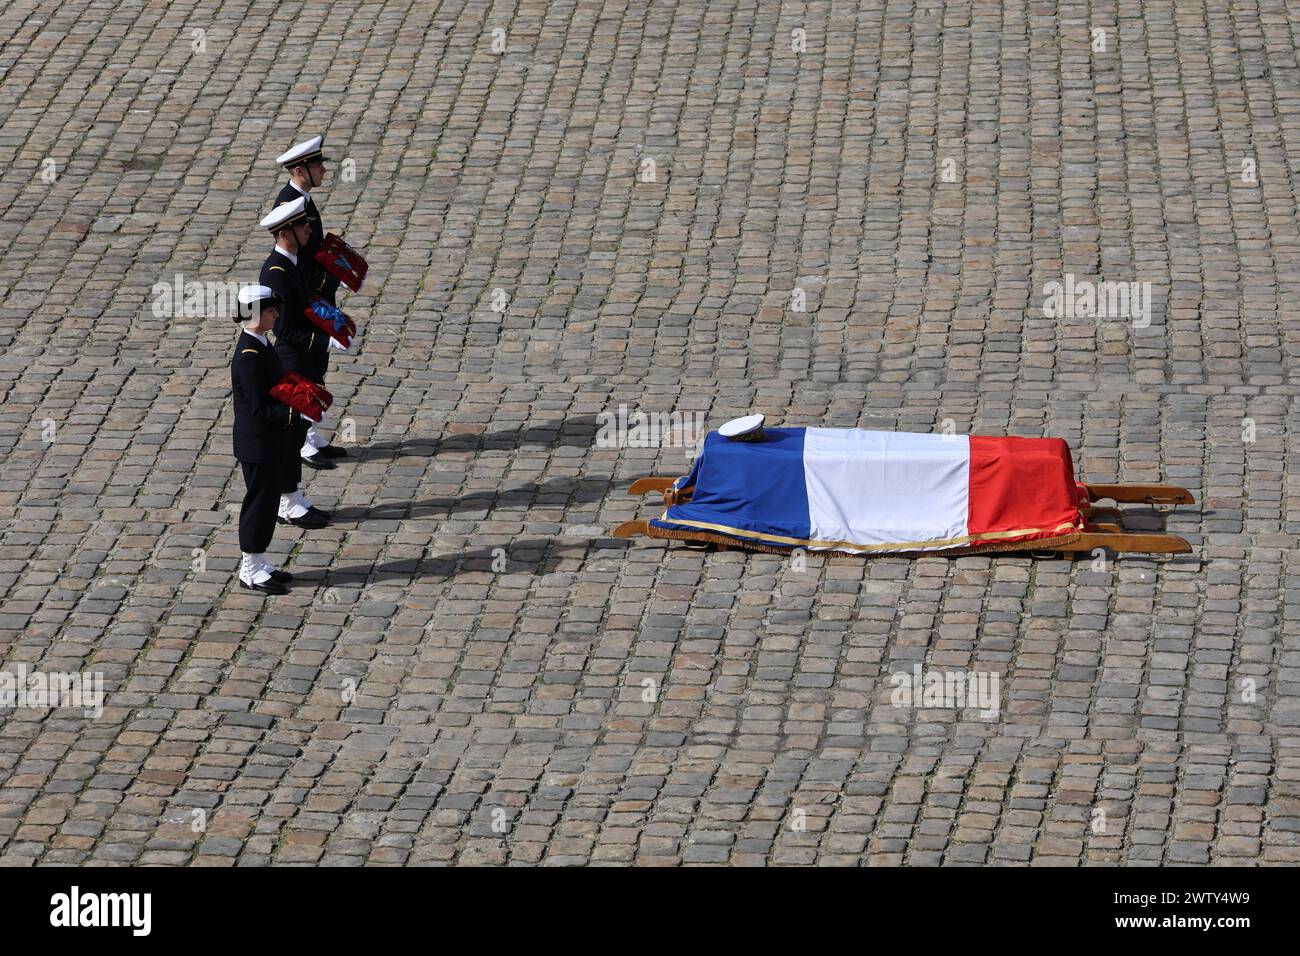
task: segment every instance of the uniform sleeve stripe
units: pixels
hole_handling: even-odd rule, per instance
[[[241,354],[258,354],[258,350],[256,349],[249,348],[242,350]]]
[[[270,267],[270,271],[285,271],[283,267],[277,266]]]

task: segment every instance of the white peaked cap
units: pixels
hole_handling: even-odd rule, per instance
[[[241,305],[250,306],[261,301],[275,298],[277,294],[270,288],[264,285],[246,285],[241,288],[238,294],[238,300]]]
[[[283,166],[293,165],[310,160],[312,158],[321,154],[323,146],[323,136],[316,136],[302,143],[295,145],[278,157],[276,161]]]
[[[277,230],[299,219],[305,218],[306,198],[301,196],[291,201],[284,203],[276,207],[260,221],[260,225],[273,231]]]

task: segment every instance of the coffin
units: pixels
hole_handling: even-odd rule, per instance
[[[830,428],[768,428],[760,441],[731,441],[711,431],[689,474],[676,480],[666,497],[675,501],[649,523],[651,536],[731,542],[741,547],[781,551],[799,548],[858,554],[1003,550],[1052,549],[1076,542],[1087,528],[1079,507],[1088,501],[1086,490],[1075,480],[1070,451],[1064,440],[904,433]]]

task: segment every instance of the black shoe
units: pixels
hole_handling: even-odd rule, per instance
[[[332,519],[332,514],[330,512],[317,508],[314,506],[309,506],[308,511],[309,514],[317,516],[327,522]]]
[[[244,589],[259,591],[267,594],[276,595],[282,595],[287,593],[287,589],[284,584],[273,577],[265,582],[249,584],[240,579],[239,586]]]
[[[337,466],[330,460],[319,453],[309,457],[300,457],[303,464],[311,468],[318,470],[334,470]]]
[[[318,449],[317,456],[323,456],[328,459],[335,459],[348,457],[347,449],[331,444]]]
[[[327,523],[327,519],[309,511],[301,517],[285,519],[287,518],[277,516],[277,522],[281,524],[288,524],[310,530],[319,529],[325,527]]]
[[[289,572],[279,569],[270,569],[270,573],[272,580],[283,584],[287,584],[293,581],[293,575]]]

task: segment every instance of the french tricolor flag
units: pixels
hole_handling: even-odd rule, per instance
[[[1081,531],[1080,496],[1068,447],[1063,440],[925,434],[825,428],[766,428],[763,441],[731,441],[711,431],[691,473],[677,482],[676,490],[693,489],[688,502],[671,506],[651,524],[666,529],[705,531],[772,546],[862,552],[943,550],[1057,537]]]

